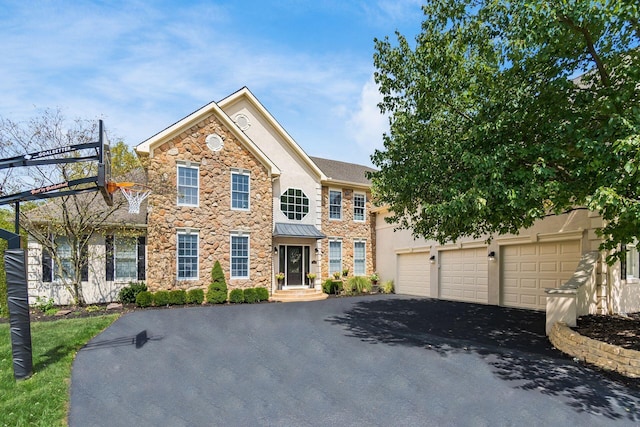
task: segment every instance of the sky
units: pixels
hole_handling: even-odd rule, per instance
[[[374,38],[394,37],[396,29],[411,41],[419,31],[423,15],[419,0],[333,0],[301,1],[292,0],[146,1],[131,0],[119,1],[0,1],[0,116],[15,121],[24,121],[37,116],[45,109],[61,109],[67,118],[103,119],[111,141],[122,140],[133,147],[210,102],[219,101],[246,85],[308,155],[371,165],[370,155],[382,146],[382,135],[388,127],[388,120],[380,114],[376,104],[381,100],[373,76]]]

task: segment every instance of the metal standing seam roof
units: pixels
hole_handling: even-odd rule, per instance
[[[321,232],[313,225],[301,224],[280,223],[276,223],[275,226],[273,236],[276,237],[290,237],[305,238],[322,239],[327,237]]]

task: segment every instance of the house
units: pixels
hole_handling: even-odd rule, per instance
[[[130,214],[122,197],[116,193],[114,208],[108,208],[99,193],[85,193],[74,196],[66,211],[73,217],[77,225],[73,227],[73,232],[92,231],[91,235],[83,234],[77,238],[82,239],[86,236],[88,240],[86,250],[79,254],[87,262],[81,262],[81,276],[83,296],[87,303],[95,303],[115,301],[119,290],[131,282],[143,281],[145,277],[146,259],[146,215],[144,202],[140,214]],[[73,304],[73,296],[67,289],[73,282],[75,275],[76,256],[71,247],[78,242],[64,226],[64,222],[57,219],[63,216],[62,199],[51,199],[28,214],[28,223],[22,225],[30,230],[27,246],[27,274],[29,299],[32,304],[40,297],[47,300],[52,299],[57,305]],[[51,244],[44,247],[40,240],[49,240]],[[47,249],[56,248],[55,253]],[[39,239],[34,238],[35,234],[39,234]]]
[[[351,274],[368,275],[374,272],[375,239],[372,224],[370,185],[364,176],[368,168],[336,161],[309,157],[246,87],[218,102],[210,103],[143,142],[135,149],[147,162],[148,184],[153,191],[148,200],[146,283],[150,290],[204,288],[210,283],[210,272],[216,260],[221,263],[230,288],[265,287],[272,292],[282,289],[317,286],[322,278],[336,271],[350,270]],[[308,282],[307,273],[317,274],[314,284]],[[278,283],[275,274],[284,273],[284,282]]]

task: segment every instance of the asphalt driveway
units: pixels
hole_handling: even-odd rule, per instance
[[[554,350],[544,335],[544,314],[515,309],[394,296],[370,296],[304,303],[241,305],[139,311],[122,317],[79,352],[73,366],[69,426],[360,426],[484,426],[525,425],[529,426],[628,425],[640,424],[640,384],[586,367]]]

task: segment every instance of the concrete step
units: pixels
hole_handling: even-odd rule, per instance
[[[314,289],[286,289],[284,290],[278,290],[274,292],[270,298],[270,301],[285,302],[292,302],[315,301],[327,299],[328,295]]]

